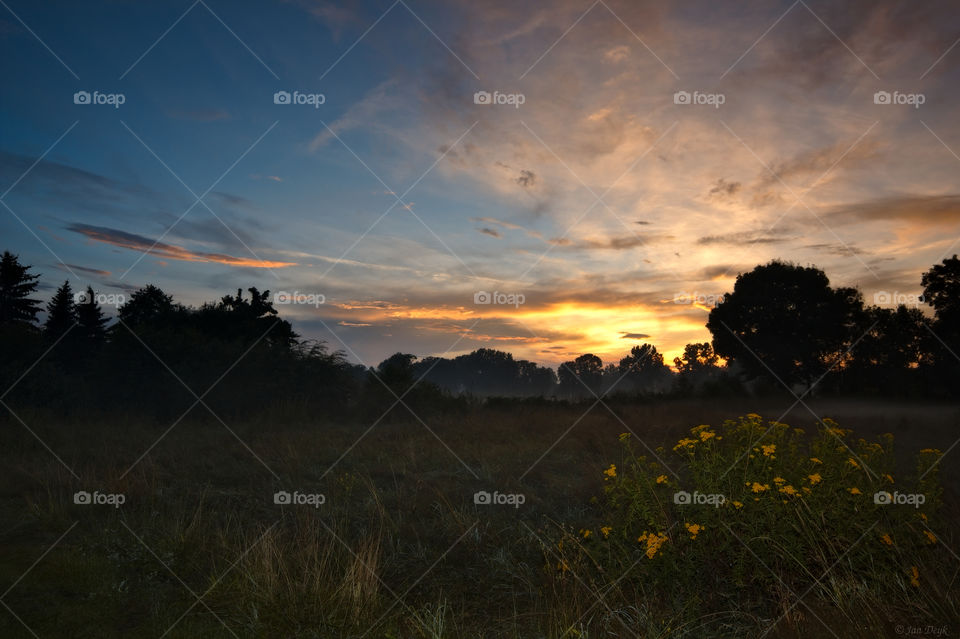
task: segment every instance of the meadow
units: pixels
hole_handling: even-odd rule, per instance
[[[952,452],[934,464],[957,438],[960,405],[820,399],[793,406],[793,397],[591,403],[490,399],[422,413],[393,415],[368,431],[371,421],[319,419],[280,411],[221,422],[198,407],[161,438],[171,424],[130,415],[59,420],[39,409],[3,419],[2,539],[0,636],[9,637],[452,637],[870,637],[958,633],[957,474]],[[874,504],[876,490],[923,496],[923,503]],[[104,503],[74,503],[77,491],[86,491]],[[673,495],[681,490],[693,495],[691,504],[676,504]],[[476,493],[487,492],[503,503],[476,503]],[[724,503],[695,503],[710,494],[724,494]],[[282,490],[303,503],[274,503]]]

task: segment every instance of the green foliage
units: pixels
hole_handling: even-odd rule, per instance
[[[734,608],[749,615],[774,616],[809,591],[825,604],[849,612],[843,597],[855,592],[881,603],[934,613],[928,599],[945,585],[941,569],[950,556],[934,531],[940,528],[941,491],[938,475],[939,450],[923,449],[911,471],[896,475],[892,435],[883,435],[875,442],[855,438],[829,418],[820,423],[815,435],[751,414],[716,427],[697,425],[668,452],[662,448],[640,455],[627,432],[622,435],[623,457],[603,471],[603,498],[597,499],[593,522],[566,531],[560,542],[564,557],[551,569],[590,574],[601,584],[622,577],[620,588],[632,588],[660,604],[666,617],[682,613],[682,603],[696,596],[698,616]]]

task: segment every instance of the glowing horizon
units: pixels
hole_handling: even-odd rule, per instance
[[[6,132],[0,146],[0,250],[10,249],[41,273],[48,292],[67,276],[74,288],[126,293],[152,282],[186,304],[199,304],[247,286],[324,298],[324,303],[277,306],[303,337],[320,339],[371,366],[395,352],[450,356],[489,346],[550,366],[589,351],[614,364],[639,342],[655,344],[669,366],[687,343],[709,341],[706,312],[742,272],[776,258],[819,266],[836,286],[860,287],[869,305],[919,295],[921,273],[960,249],[959,123],[954,116],[960,48],[953,47],[960,17],[931,3],[907,9],[893,3],[721,5],[704,1],[676,6],[613,2],[590,5],[564,0],[533,9],[508,2],[396,4],[372,1],[335,9],[321,0],[296,0],[257,10],[226,2],[187,7],[92,4],[49,11],[23,0],[12,0],[0,19],[0,45],[11,65],[0,106]],[[522,304],[474,302],[480,292],[524,297]]]

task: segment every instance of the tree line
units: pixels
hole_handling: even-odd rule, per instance
[[[902,304],[890,309],[866,303],[859,289],[831,287],[824,271],[776,260],[737,276],[734,288],[710,311],[706,325],[712,341],[688,344],[670,368],[654,344],[638,344],[617,361],[605,365],[599,356],[587,352],[553,369],[487,347],[452,358],[417,356],[399,352],[372,368],[348,363],[342,352],[331,352],[322,341],[303,340],[275,309],[267,291],[250,288],[197,307],[186,307],[152,284],[135,291],[117,309],[114,321],[107,317],[92,286],[76,294],[66,280],[44,306],[36,297],[40,277],[8,251],[0,259],[0,379],[8,406],[43,407],[67,411],[105,409],[134,413],[150,412],[166,418],[209,407],[209,416],[311,411],[342,415],[405,411],[396,398],[421,410],[469,396],[544,397],[573,400],[598,396],[678,396],[801,391],[815,388],[818,393],[952,397],[960,375],[960,264],[956,254],[922,274],[923,301],[933,312]]]

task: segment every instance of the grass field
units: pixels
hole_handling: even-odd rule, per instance
[[[670,554],[644,559],[643,547],[607,551],[600,528],[613,512],[606,505],[605,469],[629,467],[620,435],[631,430],[630,444],[640,453],[663,446],[658,455],[687,482],[695,465],[670,449],[694,427],[754,413],[814,432],[817,420],[806,407],[775,399],[672,401],[610,406],[489,402],[456,414],[392,420],[365,432],[369,424],[337,424],[266,416],[225,426],[198,408],[155,444],[170,424],[149,424],[123,417],[65,424],[29,410],[3,422],[2,540],[0,544],[0,637],[679,637],[683,636],[868,637],[960,632],[957,579],[958,474],[952,450],[939,463],[942,504],[927,522],[937,540],[914,562],[905,548],[886,549],[871,531],[863,541],[856,538],[870,507],[848,517],[823,505],[790,507],[805,532],[807,523],[838,521],[837,542],[813,538],[799,550],[769,548],[776,527],[794,514],[756,520],[742,540],[725,537],[727,511],[712,509],[698,548],[691,545],[682,519],[667,531]],[[897,450],[893,475],[908,474],[919,449],[949,450],[960,432],[960,406],[863,401],[809,401],[812,411],[871,441],[892,432]],[[323,495],[323,505],[274,504],[276,491]],[[123,495],[123,505],[73,503],[76,491]],[[523,504],[475,504],[476,491],[523,495]],[[919,577],[890,566],[893,549],[920,568]],[[652,516],[670,518],[677,510],[664,506]],[[724,557],[736,555],[744,565],[726,565]]]

